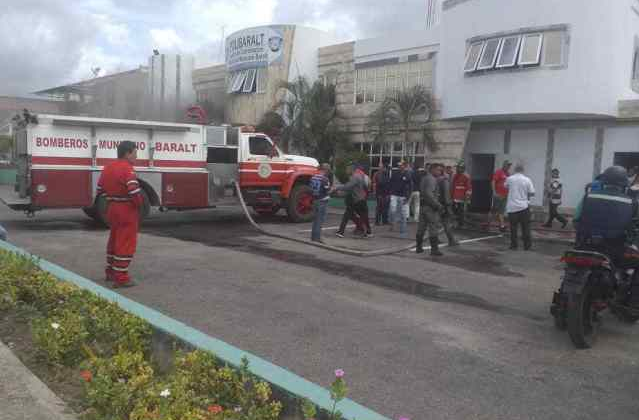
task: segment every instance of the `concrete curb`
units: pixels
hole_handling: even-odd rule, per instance
[[[76,420],[76,416],[64,403],[18,359],[6,345],[0,341],[0,369],[2,373],[1,387],[5,392],[0,393],[0,406],[2,413],[0,417],[4,420],[20,420],[24,419],[37,420]]]
[[[22,255],[34,258],[36,264],[42,269],[63,280],[68,281],[83,289],[88,290],[109,301],[116,303],[124,310],[145,320],[159,331],[175,337],[194,347],[212,352],[220,359],[234,366],[240,366],[243,356],[249,360],[249,370],[258,377],[291,394],[301,398],[306,398],[325,410],[331,410],[333,403],[330,397],[330,391],[299,376],[283,368],[273,364],[261,358],[208,335],[185,324],[97,284],[90,280],[50,262],[31,254],[27,251],[6,242],[0,240],[0,248]],[[389,420],[389,419],[349,399],[345,399],[336,406],[346,419],[355,420]]]

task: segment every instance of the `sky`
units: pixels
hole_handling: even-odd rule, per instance
[[[116,0],[0,0],[0,95],[21,95],[47,88],[87,79],[93,76],[92,69],[100,68],[99,76],[144,65],[155,48],[164,53],[178,52],[195,54],[197,67],[223,62],[221,43],[223,31],[227,35],[239,29],[266,24],[291,24],[306,25],[332,32],[344,41],[379,36],[397,29],[422,29],[425,24],[425,0]]]

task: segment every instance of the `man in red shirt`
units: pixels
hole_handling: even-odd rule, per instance
[[[459,228],[463,227],[465,219],[465,209],[467,201],[469,200],[472,194],[472,185],[470,177],[465,172],[466,169],[463,161],[457,165],[456,172],[452,177],[451,187],[452,191],[453,209],[457,218]]]
[[[499,169],[493,174],[492,181],[493,198],[492,207],[492,214],[495,215],[499,225],[499,229],[501,232],[505,232],[506,228],[504,220],[504,216],[508,194],[508,190],[505,185],[506,180],[510,174],[510,169],[512,165],[510,161],[505,160],[501,169]],[[490,220],[487,226],[490,227]]]
[[[99,180],[97,190],[98,195],[105,195],[108,203],[107,214],[107,219],[110,226],[110,234],[107,246],[107,266],[105,272],[107,281],[112,281],[114,288],[135,286],[135,284],[130,278],[128,269],[136,250],[139,221],[139,209],[143,204],[143,199],[139,182],[133,168],[134,163],[137,157],[137,149],[136,144],[130,141],[123,141],[117,146],[118,160],[104,167]]]

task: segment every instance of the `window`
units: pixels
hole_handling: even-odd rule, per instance
[[[239,92],[241,89],[246,78],[247,74],[247,70],[245,70],[240,72],[234,80],[231,91],[233,93]]]
[[[563,32],[548,32],[544,33],[543,52],[542,65],[561,65],[563,62]]]
[[[243,91],[245,93],[250,93],[254,91],[255,82],[256,78],[256,69],[249,69],[251,70],[247,70],[246,81],[245,79]]]
[[[251,155],[266,156],[271,156],[274,151],[271,142],[267,139],[263,137],[249,137],[249,152]]]
[[[513,36],[511,37],[507,37],[503,39],[496,66],[498,68],[503,68],[510,67],[514,66],[517,60],[517,54],[518,54],[521,41],[521,36]]]
[[[237,164],[238,158],[238,152],[237,148],[213,147],[208,147],[207,156],[207,163],[213,164],[216,163],[233,164]]]
[[[233,87],[235,83],[235,81],[240,74],[242,72],[237,72],[231,74],[228,79],[227,89],[227,93],[229,93],[229,94],[233,92]]]
[[[518,63],[520,65],[532,65],[539,64],[540,59],[540,55],[543,38],[543,34],[527,34],[523,36],[521,51]]]
[[[477,67],[478,70],[485,70],[490,69],[494,67],[498,51],[501,44],[501,39],[493,39],[486,41],[483,49],[479,63]]]
[[[467,72],[471,72],[476,70],[479,59],[484,45],[484,41],[472,44],[471,44],[468,50],[465,62],[464,71]]]

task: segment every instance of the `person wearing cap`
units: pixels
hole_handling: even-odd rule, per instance
[[[552,170],[552,178],[547,187],[547,195],[549,206],[549,216],[547,221],[543,226],[551,229],[554,220],[556,219],[562,224],[562,228],[565,228],[568,222],[567,219],[558,212],[559,206],[561,205],[562,199],[563,186],[560,177],[560,171],[556,168]]]
[[[310,183],[313,193],[313,200],[314,214],[312,227],[311,240],[317,242],[322,242],[321,238],[322,226],[325,220],[327,208],[330,197],[331,184],[328,175],[330,171],[330,165],[325,163],[320,166],[320,172],[312,177]]]
[[[465,217],[466,204],[472,195],[472,185],[470,177],[465,172],[466,168],[464,162],[460,161],[456,169],[456,173],[453,175],[451,184],[453,204],[453,210],[456,216],[457,216],[458,228],[464,227]]]
[[[493,203],[492,201],[492,215],[495,216],[499,224],[499,229],[502,233],[506,231],[504,216],[506,210],[506,206],[508,194],[508,190],[505,184],[506,179],[510,176],[510,169],[512,165],[511,161],[505,160],[501,168],[496,171],[495,172],[492,177]],[[490,228],[490,220],[487,227]]]
[[[391,231],[398,221],[400,225],[400,235],[404,238],[407,234],[407,221],[409,210],[408,204],[413,188],[411,174],[407,169],[407,165],[405,161],[401,161],[399,167],[393,170],[391,177],[390,188],[391,199],[390,203]]]

